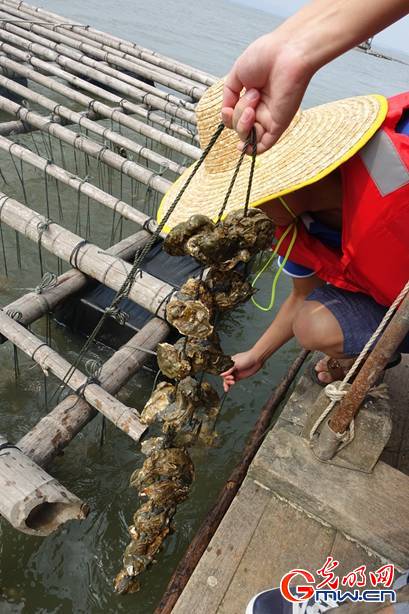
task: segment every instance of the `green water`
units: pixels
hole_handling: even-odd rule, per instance
[[[120,567],[121,556],[128,539],[126,528],[137,505],[136,493],[128,487],[129,475],[142,462],[138,446],[108,423],[105,446],[99,447],[101,421],[97,419],[87,426],[50,468],[51,473],[69,489],[90,504],[91,511],[85,522],[68,524],[53,536],[41,540],[16,533],[4,522],[0,522],[0,614],[117,612],[151,614],[173,570],[232,468],[240,457],[245,441],[261,406],[298,351],[293,343],[282,350],[252,379],[235,386],[225,402],[218,426],[220,441],[218,448],[192,450],[197,475],[189,499],[179,507],[176,517],[176,531],[168,540],[156,564],[144,575],[140,594],[119,598],[112,593],[112,579]],[[114,4],[101,0],[79,1],[49,0],[41,2],[44,7],[135,41],[216,74],[224,74],[241,49],[251,40],[279,22],[271,16],[219,0],[182,2],[178,0],[146,2],[118,0]],[[340,97],[376,91],[388,95],[407,89],[409,69],[401,64],[379,60],[355,51],[348,54],[320,72],[314,80],[305,101],[306,106]],[[43,374],[30,360],[18,354],[20,377],[15,381],[14,355],[10,343],[0,347],[0,402],[1,432],[15,442],[46,413]],[[61,151],[57,142],[44,140],[35,135],[35,146],[29,136],[20,136],[17,140],[39,150],[47,158],[50,153],[59,164],[63,156],[70,169],[82,176],[89,174],[94,181],[149,213],[155,205],[126,178],[121,184],[116,173],[101,175],[101,168],[79,155],[74,160],[67,146]],[[38,247],[20,238],[22,269],[17,266],[15,234],[4,229],[8,271],[5,277],[4,263],[0,254],[0,280],[1,304],[5,305],[37,284],[40,278]],[[84,235],[88,224],[92,240],[105,248],[112,240],[112,213],[91,202],[88,216],[86,198],[78,202],[76,195],[67,188],[59,188],[64,227]],[[221,321],[220,330],[224,351],[232,353],[248,348],[268,325],[274,314],[259,312],[249,302]],[[52,179],[45,185],[43,174],[24,166],[24,180],[28,205],[59,223],[58,196]],[[130,406],[142,408],[151,390],[154,376],[143,370],[121,391],[119,398]],[[84,341],[53,322],[52,345],[72,362]],[[22,187],[10,158],[0,155],[1,169],[7,182],[0,189],[24,202]],[[268,302],[273,271],[260,282],[259,301]],[[115,240],[135,232],[136,228],[127,222],[121,227],[114,222]],[[93,346],[86,357],[107,359],[112,352],[101,346]],[[45,270],[58,271],[56,258],[44,255]],[[33,326],[34,332],[42,338],[46,334],[46,323],[44,319]],[[277,304],[281,302],[289,287],[287,280],[280,281]],[[51,395],[55,389],[56,381],[50,378],[48,389]],[[212,380],[219,389],[221,382]]]

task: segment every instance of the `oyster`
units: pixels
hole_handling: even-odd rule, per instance
[[[186,343],[184,348],[185,354],[191,365],[192,374],[202,372],[218,375],[233,366],[233,362],[231,358],[223,353],[220,343],[218,335],[214,333],[209,339],[197,339],[189,338]]]
[[[226,262],[231,262],[237,257],[237,253],[241,251],[239,237],[228,232],[228,230],[221,224],[211,229],[205,229],[190,238],[186,244],[186,253],[190,255],[203,264],[208,265],[212,265],[216,264],[221,265]],[[246,258],[245,262],[250,258],[250,254]]]
[[[175,256],[181,256],[186,253],[185,246],[188,239],[202,230],[210,230],[215,226],[211,219],[203,215],[197,214],[190,217],[188,220],[177,225],[171,230],[165,239],[163,245],[164,250],[169,254]]]
[[[155,505],[165,507],[173,507],[182,501],[186,499],[189,490],[189,486],[184,484],[179,480],[169,480],[165,481],[155,482],[149,486],[145,487],[141,492],[141,495],[149,498]]]
[[[222,224],[225,229],[228,229],[228,233],[233,235],[239,238],[239,247],[250,251],[253,256],[257,252],[271,247],[275,231],[275,226],[273,222],[262,210],[255,208],[250,208],[245,216],[244,210],[240,209],[227,214]]]
[[[167,409],[176,399],[176,389],[174,385],[166,382],[161,382],[156,388],[141,413],[140,419],[143,424],[151,424],[157,420],[160,421],[162,415]]]
[[[114,589],[117,593],[122,594],[130,593],[131,594],[137,592],[140,588],[140,584],[137,578],[128,574],[126,569],[122,569],[117,575],[114,581]]]
[[[151,501],[147,501],[134,514],[133,519],[134,525],[129,529],[132,539],[136,533],[136,535],[143,533],[151,536],[155,536],[161,532],[163,528],[169,526],[170,522],[170,519],[174,512],[173,508],[166,510],[157,506]]]
[[[131,486],[138,489],[142,489],[159,480],[164,480],[177,479],[186,484],[192,483],[194,473],[193,464],[188,453],[184,449],[178,448],[169,448],[164,450],[159,450],[146,459],[141,469],[135,471],[131,477]]]
[[[208,446],[214,445],[215,441],[218,436],[214,429],[221,407],[219,396],[218,394],[208,382],[204,382],[201,386],[201,392],[203,407],[203,413],[199,438],[201,442]]]
[[[206,278],[206,283],[212,294],[215,305],[219,310],[224,310],[231,309],[242,303],[246,302],[253,294],[254,290],[249,282],[245,279],[236,271],[221,271],[214,268],[211,268]]]
[[[199,300],[182,300],[175,298],[168,303],[166,310],[166,318],[168,322],[178,330],[181,334],[198,338],[205,338],[213,332],[213,327],[211,323],[212,314],[208,307]]]
[[[164,433],[169,433],[178,432],[185,427],[188,431],[193,430],[199,426],[197,419],[195,417],[195,409],[200,403],[200,387],[197,381],[191,377],[187,377],[178,383],[176,395],[176,401],[171,405],[163,416],[163,425],[162,429]]]
[[[166,343],[160,343],[157,347],[157,359],[159,368],[166,377],[179,380],[183,379],[191,373],[191,367],[189,361],[184,357],[184,344],[174,345]]]
[[[166,447],[166,437],[152,437],[141,442],[141,452],[146,456],[150,456],[154,452],[162,449]]]
[[[203,281],[199,279],[193,278],[189,278],[182,286],[176,294],[176,298],[180,300],[198,300],[204,305],[211,311],[214,305],[213,297],[211,293],[207,284]]]

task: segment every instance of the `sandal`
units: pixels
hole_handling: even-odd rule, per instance
[[[323,353],[317,362],[311,362],[309,366],[308,372],[311,380],[315,383],[322,387],[324,387],[335,381],[342,381],[349,370],[350,367],[347,368],[342,365],[340,361],[334,358],[328,357],[326,370],[321,372],[328,372],[332,378],[332,382],[324,382],[318,378],[319,373],[315,368],[319,361],[326,357]],[[386,370],[390,369],[400,364],[402,358],[401,354],[397,352],[391,358],[391,359],[384,369]],[[359,369],[351,379],[349,383],[353,382],[359,372]]]

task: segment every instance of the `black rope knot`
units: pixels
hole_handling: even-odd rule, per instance
[[[35,287],[34,291],[36,294],[40,294],[45,290],[57,286],[58,282],[57,274],[49,272],[46,272],[43,276],[39,284]]]
[[[43,233],[48,230],[50,226],[53,222],[54,221],[48,218],[43,221],[38,222],[37,227],[38,232],[39,230],[39,234],[40,240]]]
[[[79,269],[78,268],[78,259],[79,251],[82,247],[88,243],[88,241],[86,240],[82,240],[77,243],[77,244],[73,249],[71,254],[69,258],[69,262],[73,268]]]
[[[15,449],[19,451],[21,451],[19,447],[16,445],[9,442],[4,442],[6,443],[0,444],[0,453],[4,450],[11,449]]]
[[[6,315],[7,315],[11,318],[17,322],[21,321],[23,317],[23,316],[22,312],[17,310],[10,309],[6,311]]]
[[[114,306],[110,306],[104,309],[107,316],[111,317],[117,321],[121,326],[125,325],[126,323],[129,319],[129,314],[119,309],[118,307]]]

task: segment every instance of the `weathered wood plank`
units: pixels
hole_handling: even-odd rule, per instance
[[[216,611],[248,545],[269,500],[270,496],[268,492],[246,479],[243,484],[210,544],[205,554],[200,561],[172,611],[175,614],[211,614]]]
[[[217,610],[218,614],[235,614],[245,611],[247,604],[254,595],[263,590],[278,586],[283,575],[292,569],[301,568],[313,571],[321,567],[332,547],[336,530],[320,523],[270,493],[270,500],[255,531],[224,597],[222,602]],[[234,541],[235,535],[229,537]]]
[[[378,554],[405,568],[409,565],[409,477],[380,461],[370,475],[322,463],[316,459],[305,441],[281,427],[271,432],[254,460],[249,473],[253,478],[263,483],[282,496],[292,501],[304,509],[336,527],[343,532]]]

